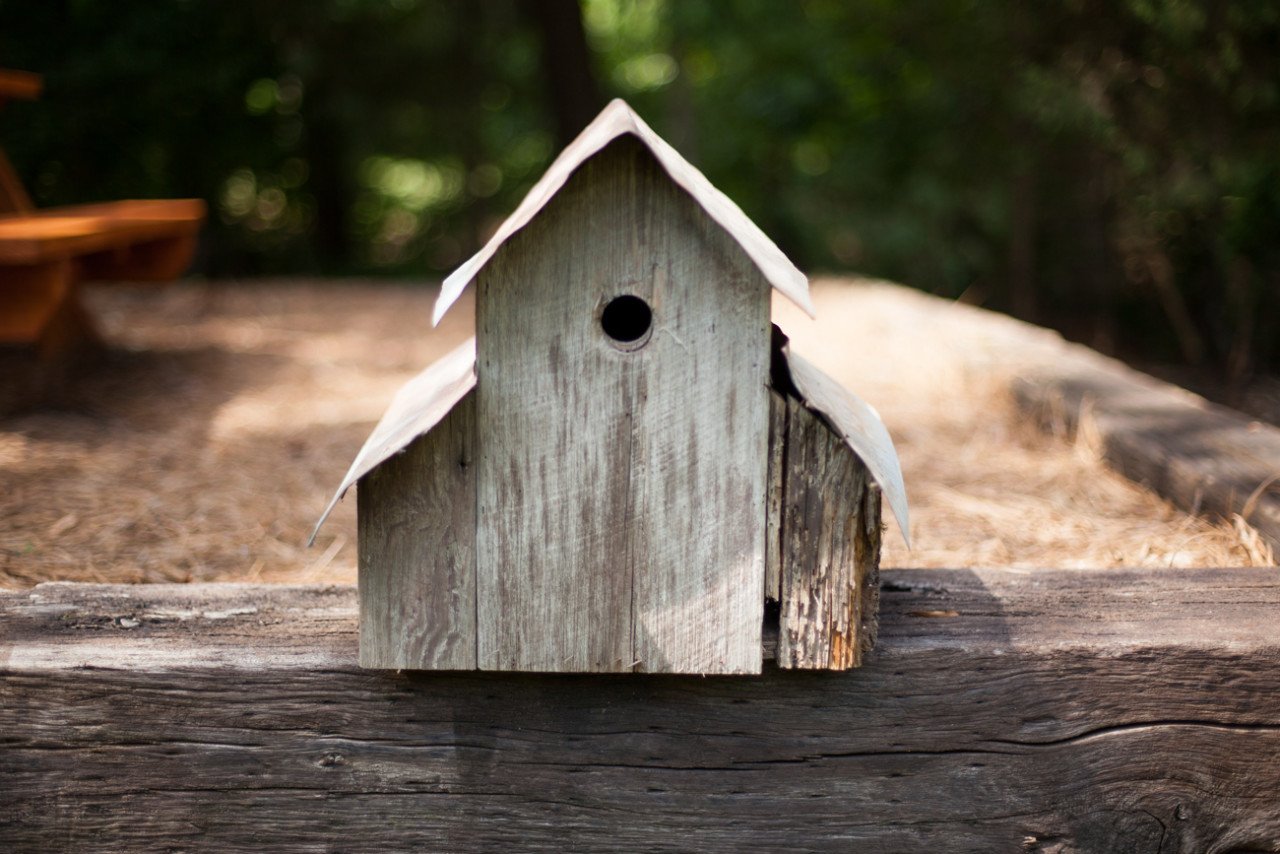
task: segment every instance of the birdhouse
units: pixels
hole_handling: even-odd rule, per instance
[[[905,496],[891,440],[873,410],[794,353],[769,318],[772,288],[812,315],[807,279],[740,210],[621,101],[614,101],[559,157],[482,249],[446,279],[434,311],[435,323],[468,286],[475,287],[476,335],[404,386],[352,465],[324,516],[350,486],[358,484],[360,664],[369,668],[749,675],[761,671],[766,601],[777,603],[779,665],[843,670],[859,664],[875,635],[882,492],[907,531]]]

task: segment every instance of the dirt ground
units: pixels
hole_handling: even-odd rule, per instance
[[[182,581],[353,582],[356,558],[353,495],[340,505],[310,550],[304,546],[312,526],[360,445],[400,384],[472,332],[472,304],[464,299],[435,331],[429,323],[434,287],[347,281],[255,281],[98,290],[89,299],[111,346],[41,406],[0,417],[0,586],[26,586],[48,580],[135,582]],[[914,550],[905,549],[891,521],[884,563],[889,566],[1017,566],[1021,567],[1251,565],[1271,560],[1247,529],[1191,518],[1103,467],[1088,446],[1042,435],[1024,423],[1003,391],[1017,360],[1008,358],[1008,338],[1021,324],[881,283],[827,280],[813,286],[819,321],[810,321],[789,305],[775,301],[775,318],[792,337],[794,346],[880,409],[897,443],[908,485]],[[10,353],[4,371],[25,369]]]

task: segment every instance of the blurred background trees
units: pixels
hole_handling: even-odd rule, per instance
[[[1214,367],[1231,381],[1280,367],[1280,8],[1247,0],[802,0],[468,0],[164,0],[0,0],[0,64],[45,74],[45,99],[0,112],[0,136],[39,205],[144,196],[200,196],[213,211],[200,271],[212,276],[278,273],[441,275],[463,260],[515,204],[564,142],[611,96],[624,96],[806,268],[879,275],[1046,323],[1102,349]]]

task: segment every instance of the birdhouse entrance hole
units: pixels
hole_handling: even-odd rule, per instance
[[[652,326],[652,309],[642,298],[632,295],[622,295],[613,299],[605,305],[600,317],[601,328],[615,345],[623,349],[636,349],[646,342]]]

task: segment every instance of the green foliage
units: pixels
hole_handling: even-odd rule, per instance
[[[0,2],[0,53],[6,65],[38,71],[46,76],[46,95],[40,103],[10,105],[0,117],[6,148],[41,206],[118,197],[191,195],[208,199],[212,213],[204,267],[214,275],[302,271],[443,270],[457,264],[492,219],[513,206],[553,153],[539,70],[538,45],[512,2],[449,3],[444,0],[219,0],[83,2]]]
[[[582,0],[583,18],[602,89],[626,98],[805,267],[859,270],[1036,317],[1105,346],[1219,364],[1236,377],[1280,359],[1280,7],[1241,0],[813,0]],[[214,274],[297,271],[442,272],[455,266],[513,206],[554,154],[555,141],[538,33],[520,0],[272,0],[0,1],[0,54],[5,65],[45,72],[48,94],[38,104],[11,104],[0,115],[5,145],[41,205],[143,195],[198,195],[215,211],[204,268]]]
[[[811,267],[854,268],[1048,320],[1103,347],[1218,364],[1238,378],[1256,365],[1280,366],[1280,12],[1271,4],[1177,0],[1058,0],[1033,4],[1012,0],[809,0],[797,3],[740,0],[730,3],[587,1],[594,44],[615,88],[625,88],[616,71],[657,52],[673,57],[680,72],[657,86],[635,86],[626,94],[795,256]]]

